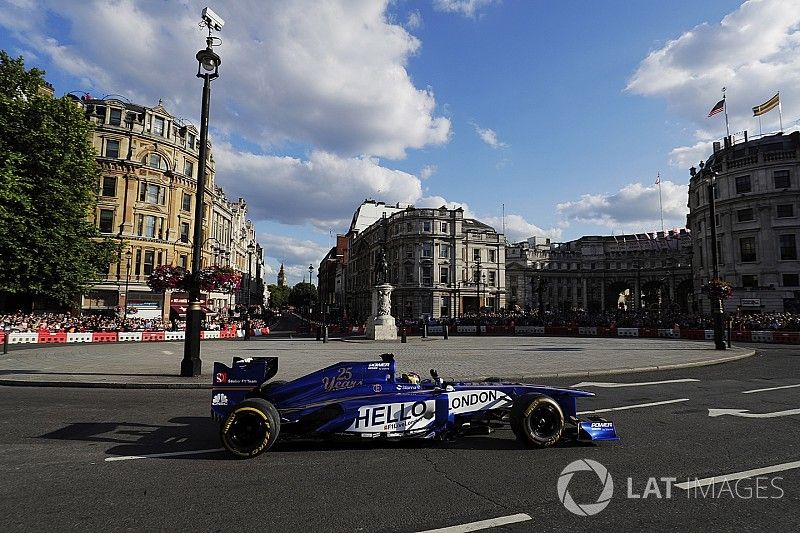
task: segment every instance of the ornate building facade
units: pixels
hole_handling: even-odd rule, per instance
[[[388,266],[387,279],[395,288],[392,294],[392,316],[408,319],[455,317],[484,310],[497,310],[506,306],[505,281],[505,239],[491,227],[473,219],[464,218],[462,209],[418,209],[411,206],[389,206],[368,199],[358,208],[347,236],[347,257],[344,269],[344,291],[347,316],[360,320],[366,319],[371,313],[372,288],[375,284],[375,267],[379,252],[385,250]],[[368,224],[361,223],[362,215],[373,220]]]
[[[171,115],[161,103],[151,109],[117,98],[94,99],[86,96],[75,100],[95,126],[92,137],[101,171],[98,181],[99,197],[93,219],[102,235],[120,240],[122,247],[119,260],[111,265],[108,272],[99,277],[82,300],[82,312],[110,313],[117,309],[126,309],[140,317],[169,319],[171,313],[181,315],[181,293],[154,294],[145,283],[156,266],[173,265],[190,268],[197,178],[203,167],[207,174],[203,221],[202,265],[230,265],[247,275],[248,245],[252,250],[249,259],[256,253],[255,231],[251,222],[246,219],[246,204],[240,199],[238,203],[228,202],[222,189],[215,185],[215,163],[209,146],[207,162],[199,162],[199,133],[195,127]],[[212,293],[204,296],[208,310],[221,311],[233,303],[230,294]]]
[[[800,266],[797,237],[800,232],[800,133],[770,135],[757,139],[748,139],[746,131],[741,139],[728,137],[722,143],[714,143],[714,153],[699,168],[690,170],[688,225],[696,237],[693,260],[695,267],[695,291],[713,278],[711,232],[716,231],[719,277],[734,286],[734,297],[724,302],[725,312],[800,311]],[[712,183],[715,209],[715,222],[711,224],[709,187]],[[703,311],[709,311],[708,299],[696,292]]]

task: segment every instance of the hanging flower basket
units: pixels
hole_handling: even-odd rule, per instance
[[[733,288],[728,282],[718,279],[714,279],[705,284],[701,289],[703,293],[707,294],[709,298],[725,300],[731,298],[733,294]]]
[[[198,272],[195,279],[200,291],[211,292],[219,292],[232,293],[238,289],[241,281],[241,275],[230,267],[212,266],[203,269]],[[182,267],[163,265],[154,269],[147,281],[148,286],[155,292],[163,292],[167,290],[190,290],[192,285],[193,277],[189,271]]]

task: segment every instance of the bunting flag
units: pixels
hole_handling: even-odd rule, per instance
[[[656,185],[659,185],[661,181],[660,178],[660,173],[659,175],[658,173],[657,178],[655,182]]]
[[[714,115],[723,111],[725,106],[725,98],[721,99],[718,103],[714,105],[708,114],[708,118]]]
[[[779,93],[778,93],[764,103],[760,105],[756,106],[752,108],[754,115],[752,116],[759,116],[764,114],[770,111],[776,107],[780,104]]]

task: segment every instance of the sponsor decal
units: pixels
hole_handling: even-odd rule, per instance
[[[379,393],[382,391],[382,385],[378,384],[374,384],[373,387],[374,392]]]
[[[391,366],[389,362],[381,362],[379,363],[370,363],[368,366],[368,370],[381,369],[387,369]]]
[[[399,391],[415,391],[420,389],[420,385],[406,385],[400,384],[396,386],[396,390]]]
[[[322,383],[323,389],[327,392],[348,389],[363,385],[363,380],[353,380],[352,367],[343,367],[338,369],[336,375],[332,377],[326,376],[322,378]]]
[[[512,400],[510,397],[498,390],[486,389],[488,390],[473,390],[454,392],[448,394],[449,402],[449,410],[451,414],[459,414],[503,407],[511,404]]]
[[[227,373],[225,372],[218,372],[215,377],[215,381],[218,383],[227,383]]]
[[[369,405],[360,407],[356,416],[347,431],[363,433],[392,432],[406,432],[427,427],[433,423],[435,416],[435,400],[421,400],[419,401]]]
[[[591,424],[591,428],[611,428],[613,427],[613,423],[611,422],[592,422]]]
[[[226,383],[230,385],[231,384],[256,385],[258,384],[258,380],[249,378],[245,378],[243,379],[227,379]]]
[[[214,395],[212,399],[212,405],[217,406],[224,406],[228,405],[228,399],[226,395],[221,393],[217,393],[219,394]]]

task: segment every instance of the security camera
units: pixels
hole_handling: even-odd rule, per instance
[[[209,7],[205,7],[202,11],[201,15],[204,22],[206,24],[211,28],[217,31],[220,31],[224,25],[224,20],[218,15]]]

